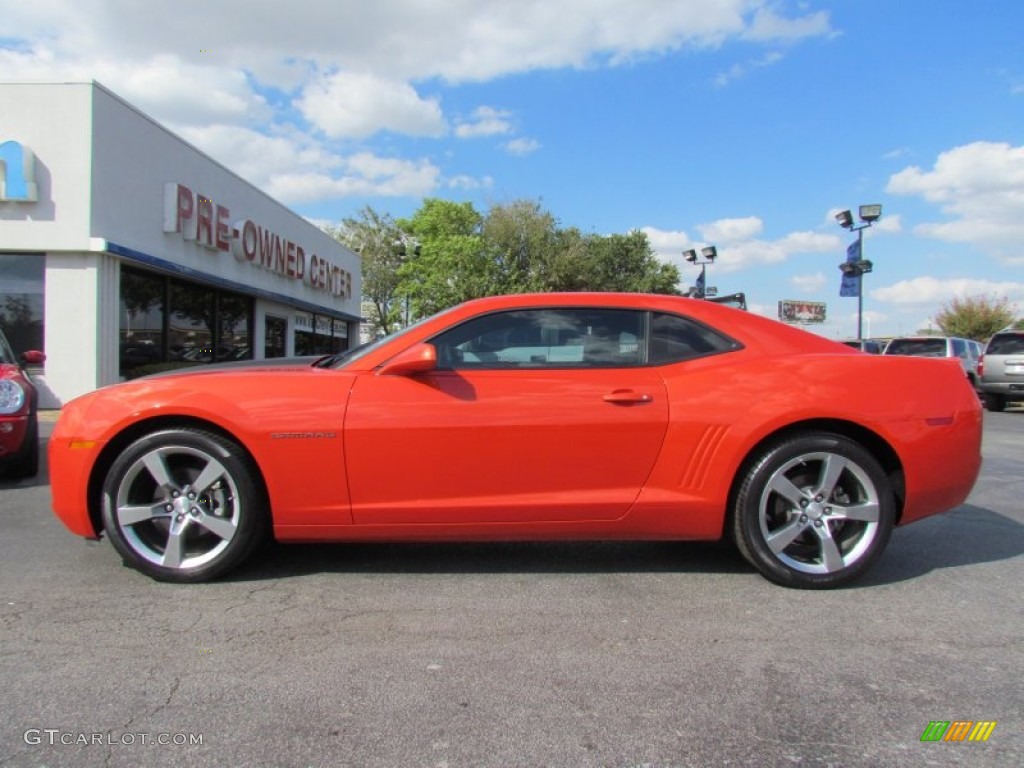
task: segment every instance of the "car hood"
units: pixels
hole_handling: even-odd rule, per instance
[[[262,360],[247,360],[208,364],[198,364],[177,369],[152,374],[135,380],[202,375],[237,372],[244,370],[251,371],[265,370],[270,371],[296,370],[312,368],[317,361],[324,359],[324,355],[304,356],[277,358]]]

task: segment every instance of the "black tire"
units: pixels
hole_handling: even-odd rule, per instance
[[[200,582],[217,578],[237,567],[266,539],[269,528],[269,509],[255,464],[240,446],[228,439],[206,431],[186,428],[158,431],[136,440],[114,461],[104,480],[102,491],[103,520],[107,534],[126,564],[158,580],[173,582]]]
[[[984,404],[986,409],[993,412],[1003,412],[1006,407],[1007,401],[1005,396],[1000,394],[986,393],[984,396]]]
[[[32,477],[38,475],[40,456],[38,429],[38,422],[35,412],[31,412],[27,422],[26,433],[22,447],[16,455],[8,460],[4,469],[4,474],[9,478],[16,479]]]
[[[789,437],[769,445],[746,466],[732,512],[732,534],[742,555],[767,579],[787,587],[814,589],[837,587],[859,578],[873,565],[887,545],[895,520],[895,501],[890,482],[876,459],[861,445],[841,435],[824,432],[811,432]]]

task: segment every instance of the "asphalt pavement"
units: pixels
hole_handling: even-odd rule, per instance
[[[824,592],[789,591],[763,580],[727,545],[681,543],[277,546],[227,580],[205,585],[165,586],[123,567],[108,542],[87,543],[70,535],[51,514],[45,469],[36,481],[0,482],[0,766],[438,766],[607,766],[617,768],[702,766],[1024,766],[1024,656],[1021,587],[1024,570],[1024,409],[986,415],[985,466],[973,495],[958,510],[897,530],[884,557],[867,578],[850,588]],[[931,723],[996,722],[986,741],[921,741]]]

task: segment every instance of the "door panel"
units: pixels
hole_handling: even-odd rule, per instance
[[[657,458],[666,430],[668,409],[664,383],[654,368],[453,370],[413,376],[364,375],[354,385],[345,425],[347,469],[356,524],[511,522],[607,520],[623,516],[631,507]]]

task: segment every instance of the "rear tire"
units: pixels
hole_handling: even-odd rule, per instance
[[[891,485],[881,465],[859,444],[841,435],[824,432],[808,432],[771,443],[747,465],[732,512],[732,534],[742,555],[766,578],[783,586],[808,589],[834,588],[861,577],[877,560],[887,545],[895,520],[895,500]]]
[[[993,412],[1001,412],[1005,410],[1006,404],[1006,397],[1000,394],[986,393],[984,396],[984,404],[986,409]]]
[[[257,468],[246,452],[234,441],[204,430],[186,428],[162,430],[137,439],[114,461],[102,485],[103,522],[111,542],[128,565],[162,582],[200,582],[217,578],[237,567],[268,537],[269,511]]]

